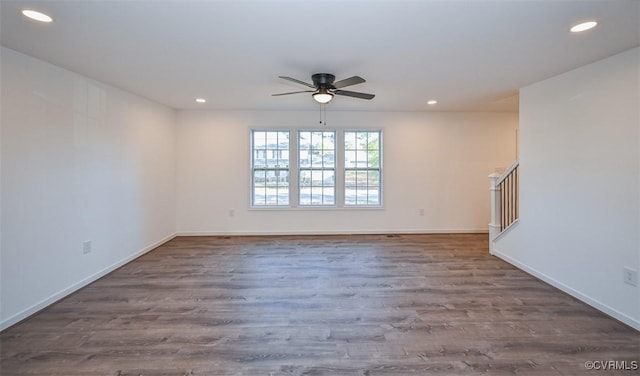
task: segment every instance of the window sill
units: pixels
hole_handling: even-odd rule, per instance
[[[248,210],[251,211],[355,211],[384,210],[384,206],[266,206],[264,207],[249,207]]]

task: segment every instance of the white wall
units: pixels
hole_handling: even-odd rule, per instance
[[[332,112],[329,105],[327,113],[328,129],[359,128],[382,129],[384,137],[384,210],[354,209],[334,209],[250,210],[249,133],[252,128],[285,128],[289,127],[320,128],[318,112],[237,112],[183,111],[178,113],[177,140],[178,157],[177,162],[178,199],[177,212],[178,234],[259,234],[415,232],[486,232],[489,219],[489,196],[487,175],[497,167],[506,167],[515,160],[517,113],[412,113]],[[421,208],[425,208],[425,216],[418,215]],[[228,214],[234,209],[234,217]]]
[[[640,330],[640,289],[623,283],[623,267],[628,266],[640,271],[640,52],[637,48],[521,89],[520,94],[520,130],[521,134],[520,165],[521,191],[520,224],[496,243],[497,255]]]
[[[1,274],[0,329],[10,325],[170,237],[175,233],[175,114],[173,110],[8,49],[1,48],[1,237],[0,268]],[[84,256],[81,245],[86,239],[93,242],[93,251]]]

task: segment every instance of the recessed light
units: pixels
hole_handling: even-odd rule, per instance
[[[570,31],[575,33],[585,31],[593,28],[597,25],[597,21],[587,21],[589,22],[585,22],[572,26],[574,27],[571,27]]]
[[[438,103],[437,100],[430,100],[426,103],[429,105],[434,105]]]
[[[206,99],[202,98],[198,98],[194,100],[197,102],[200,103],[206,103]]]
[[[40,22],[49,23],[53,21],[52,17],[40,12],[28,9],[25,9],[21,11],[23,15],[29,18]]]

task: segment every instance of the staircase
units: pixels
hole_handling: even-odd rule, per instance
[[[489,175],[491,196],[491,222],[489,225],[489,251],[493,255],[494,245],[494,241],[509,230],[513,226],[517,224],[519,220],[519,160],[517,160],[502,174],[496,173]]]

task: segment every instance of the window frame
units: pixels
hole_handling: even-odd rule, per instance
[[[250,202],[250,208],[282,208],[291,207],[292,195],[291,189],[292,171],[292,155],[291,151],[292,147],[291,142],[291,130],[287,129],[270,129],[251,129],[250,132]],[[287,149],[280,149],[278,146],[275,150],[287,150],[288,154],[288,163],[287,167],[280,167],[277,165],[274,167],[269,167],[266,163],[264,167],[256,167],[256,159],[254,153],[257,151],[263,150],[267,151],[272,149],[265,147],[265,149],[255,149],[255,133],[265,133],[265,138],[267,137],[267,133],[287,133],[289,141]],[[265,204],[257,204],[255,192],[256,187],[255,182],[255,177],[256,171],[264,171],[266,176],[267,172],[272,171],[281,172],[286,171],[288,175],[288,199],[286,204],[268,204],[267,196],[265,194]],[[278,203],[279,198],[275,199]],[[265,154],[265,160],[268,158]]]
[[[249,185],[248,210],[266,211],[290,210],[384,210],[384,180],[383,176],[384,138],[383,129],[359,128],[336,128],[325,129],[297,127],[249,127],[249,148],[248,152],[249,160]],[[255,205],[254,158],[254,132],[287,132],[289,136],[289,165],[288,169],[289,177],[288,188],[289,196],[288,205]],[[301,132],[334,132],[334,204],[312,205],[300,204],[300,163],[299,159],[300,151],[298,144]],[[378,190],[379,204],[372,204],[346,205],[345,195],[346,191],[346,181],[345,156],[346,152],[345,137],[346,132],[376,132],[379,136],[379,181]]]
[[[297,175],[298,173],[297,186],[298,193],[297,200],[297,206],[306,208],[309,207],[337,207],[337,183],[336,179],[338,167],[337,164],[337,138],[338,130],[298,129],[297,132]],[[311,141],[313,138],[313,133],[322,133],[323,142],[322,153],[331,149],[324,149],[324,133],[333,133],[333,167],[325,167],[323,162],[321,167],[314,167],[312,162],[308,167],[302,167],[301,150],[301,143],[302,133],[309,133]],[[322,202],[318,204],[313,204],[313,192],[311,195],[311,203],[302,203],[301,197],[303,193],[302,176],[307,170],[313,177],[314,172],[322,172],[323,178],[323,183],[319,186],[313,186],[313,178],[312,176],[310,188],[312,193],[314,188],[326,188],[324,184],[324,174],[327,170],[333,172],[333,186],[328,186],[333,188],[333,203],[324,203],[324,190],[322,194]]]
[[[383,133],[382,129],[377,130],[369,129],[346,129],[342,131],[342,152],[343,150],[342,169],[343,180],[342,189],[343,193],[342,204],[343,208],[382,208],[383,206],[383,153]],[[346,167],[346,154],[348,150],[353,150],[357,152],[358,149],[347,149],[346,140],[346,133],[356,133],[356,139],[357,137],[357,133],[378,133],[378,167]],[[356,172],[366,170],[368,176],[370,171],[378,171],[378,203],[374,204],[358,204],[356,199],[356,204],[347,204],[347,171],[354,171]],[[369,152],[370,148],[365,150]]]

